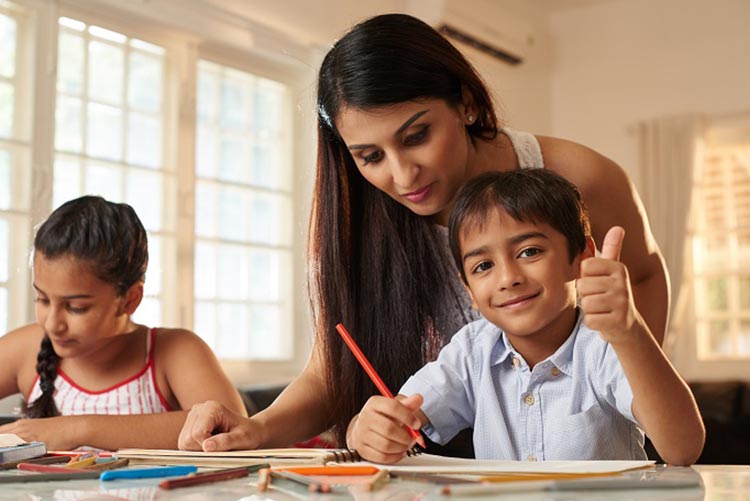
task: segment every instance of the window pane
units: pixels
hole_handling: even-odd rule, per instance
[[[144,297],[139,306],[132,317],[135,322],[143,324],[150,327],[160,326],[162,324],[161,317],[161,303],[158,298],[148,297]]]
[[[283,105],[283,94],[284,90],[282,86],[275,82],[263,79],[258,82],[255,87],[253,109],[253,124],[259,136],[264,137],[269,137],[277,135],[280,131],[283,117],[284,106]]]
[[[14,91],[13,87],[9,84],[0,81],[0,136],[5,137],[11,137],[13,130]]]
[[[216,330],[217,322],[217,311],[215,304],[206,302],[196,302],[194,316],[194,332],[201,337],[207,344],[213,348],[217,345],[217,334]]]
[[[200,72],[198,80],[198,118],[201,123],[209,123],[214,121],[217,115],[216,107],[217,108],[219,89],[219,84],[218,75],[209,70],[204,70],[204,66],[202,62],[200,66]]]
[[[119,168],[98,164],[88,166],[87,170],[85,194],[99,195],[110,201],[118,201],[123,199],[122,192],[121,172]]]
[[[252,250],[249,254],[250,270],[249,281],[248,279],[250,299],[257,301],[278,301],[280,298],[280,285],[282,277],[280,267],[279,252],[266,250]]]
[[[0,210],[6,210],[10,208],[11,204],[11,159],[9,151],[0,150]],[[1,250],[4,247],[0,247]]]
[[[135,113],[130,113],[128,119],[128,134],[127,161],[129,163],[154,168],[160,167],[161,163],[161,123],[159,119],[154,117]]]
[[[727,321],[711,321],[709,324],[709,336],[711,351],[712,354],[717,355],[730,355],[733,353],[733,349],[731,335],[729,331],[729,325]]]
[[[223,238],[231,240],[244,241],[248,241],[248,222],[249,212],[247,190],[243,190],[234,188],[222,188],[220,191],[221,195],[218,201],[219,208],[218,212],[219,216],[219,236]]]
[[[283,181],[284,177],[282,159],[278,151],[278,146],[273,144],[256,144],[253,148],[250,179],[253,185],[277,189],[285,187]]]
[[[162,251],[162,242],[159,236],[148,234],[148,247],[149,257],[148,268],[146,274],[146,280],[144,286],[144,294],[151,296],[158,296],[162,290]],[[141,214],[136,211],[140,215]]]
[[[220,299],[237,300],[245,300],[249,299],[249,263],[247,251],[243,247],[222,245],[218,249],[218,290]]]
[[[742,356],[750,356],[750,321],[745,320],[739,322],[738,343],[738,348],[737,355]]]
[[[90,156],[114,160],[121,160],[122,154],[121,109],[94,103],[88,103],[88,133],[87,152]]]
[[[53,187],[53,207],[57,208],[63,203],[81,196],[81,168],[80,161],[58,156],[55,161]]]
[[[216,186],[210,183],[198,182],[196,185],[196,215],[195,230],[198,235],[209,237],[217,235],[216,224],[217,216],[216,212],[217,206],[217,193]]]
[[[9,228],[9,224],[6,219],[0,218],[0,282],[7,282],[9,275],[9,255],[10,251]]]
[[[156,112],[160,110],[161,106],[162,76],[162,65],[160,59],[135,52],[131,52],[129,59],[130,65],[129,69],[128,88],[128,103],[130,107],[145,111]]]
[[[0,286],[0,332],[5,333],[9,330],[8,321],[8,292],[6,288]]]
[[[124,57],[122,48],[98,41],[92,41],[89,45],[89,96],[93,99],[116,105],[122,104],[123,75]]]
[[[81,96],[83,89],[84,53],[84,40],[79,36],[61,31],[59,39],[58,58],[58,70],[57,91]]]
[[[221,104],[221,112],[220,123],[223,128],[235,130],[242,130],[248,128],[247,103],[247,98],[245,90],[245,82],[237,78],[227,78],[222,81]]]
[[[15,61],[16,47],[17,25],[16,21],[8,16],[0,15],[0,75],[11,79],[15,74]]]
[[[224,137],[221,142],[221,148],[220,155],[221,161],[218,176],[222,180],[238,182],[247,182],[249,178],[247,164],[248,155],[245,150],[246,144],[240,137]]]
[[[253,242],[264,243],[272,245],[284,245],[289,243],[290,239],[291,228],[289,224],[285,224],[291,211],[289,198],[285,196],[256,193],[251,197],[251,210],[253,224],[250,230],[250,238]]]
[[[58,96],[57,100],[56,113],[55,147],[58,151],[81,152],[82,148],[82,104],[81,99],[62,96]]]
[[[708,308],[711,311],[726,311],[728,306],[727,287],[727,279],[723,277],[721,278],[716,278],[707,280]]]
[[[281,315],[281,308],[274,306],[263,306],[255,305],[251,307],[250,344],[250,354],[252,358],[265,359],[281,358],[284,354],[283,338],[278,331],[278,325],[283,325]]]
[[[750,277],[741,277],[739,280],[739,301],[741,309],[750,312]]]
[[[244,305],[221,303],[218,308],[218,327],[217,338],[215,346],[215,351],[220,358],[229,359],[247,358],[249,353],[249,337],[250,327],[248,307]]]
[[[196,174],[200,177],[215,177],[217,169],[216,167],[217,147],[216,133],[209,128],[204,126],[199,126],[196,141]]]
[[[125,201],[135,209],[145,228],[150,231],[157,231],[162,229],[163,213],[162,204],[164,197],[162,183],[162,176],[156,173],[134,169],[128,169],[126,172],[126,196]]]
[[[195,249],[195,257],[194,270],[195,274],[194,281],[194,291],[196,298],[207,299],[214,299],[217,297],[216,290],[216,278],[217,280],[216,265],[217,260],[216,253],[216,247],[210,244],[198,242]]]

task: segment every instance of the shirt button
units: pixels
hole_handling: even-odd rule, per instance
[[[520,359],[517,357],[513,357],[512,362],[514,368],[518,368],[520,365]]]
[[[530,455],[527,457],[527,461],[531,461],[532,462],[537,461],[537,459],[534,455]]]
[[[524,399],[524,402],[529,406],[533,405],[534,403],[534,396],[531,394],[527,394]]]
[[[560,370],[556,367],[553,367],[550,372],[552,376],[557,376],[560,374]]]

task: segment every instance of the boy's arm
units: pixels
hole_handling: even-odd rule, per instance
[[[626,267],[618,261],[624,235],[622,228],[614,227],[605,236],[601,256],[584,260],[581,265],[581,276],[577,285],[586,324],[589,328],[599,331],[601,335],[614,349],[633,393],[632,411],[635,417],[642,426],[663,459],[668,463],[678,465],[692,464],[699,457],[705,438],[705,430],[695,401],[688,387],[668,360],[635,307]]]

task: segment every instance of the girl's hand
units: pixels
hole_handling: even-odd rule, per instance
[[[0,426],[0,433],[12,433],[29,442],[34,441],[44,442],[48,450],[71,450],[84,445],[76,438],[82,425],[81,416],[57,416],[57,417],[26,419],[22,419]]]
[[[255,420],[243,416],[229,409],[216,401],[208,401],[200,404],[193,405],[186,419],[178,439],[178,447],[182,450],[202,450],[208,452],[242,449],[248,450],[260,447],[262,440],[262,425]]]
[[[381,396],[373,396],[367,401],[351,426],[347,443],[348,447],[354,449],[364,458],[370,461],[387,464],[394,463],[406,456],[407,451],[414,446],[415,441],[407,431],[405,427],[410,427],[417,430],[421,428],[422,424],[416,413],[421,406],[423,399],[421,395],[415,394],[406,398],[394,399]]]
[[[634,327],[642,322],[636,309],[626,266],[619,261],[624,238],[624,230],[616,225],[608,231],[604,239],[600,256],[586,259],[581,263],[581,275],[576,284],[582,309],[585,314],[584,322],[590,329],[598,331],[607,342],[615,344],[627,340]]]

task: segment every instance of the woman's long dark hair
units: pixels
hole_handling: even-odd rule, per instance
[[[390,389],[396,392],[409,376],[437,354],[447,333],[439,331],[441,319],[463,314],[460,300],[453,289],[446,287],[454,271],[444,241],[429,218],[417,215],[365,181],[336,129],[334,121],[344,106],[363,110],[421,99],[440,99],[457,108],[461,103],[463,91],[471,93],[479,117],[466,129],[471,140],[495,138],[498,125],[489,94],[479,75],[459,51],[430,26],[411,16],[390,13],[361,22],[335,44],[322,62],[318,83],[318,161],[308,245],[311,301],[318,338],[323,348],[331,417],[339,444],[343,444],[348,423],[376,389],[334,330],[337,323],[343,322]],[[446,293],[453,294],[456,311],[446,311]]]
[[[124,295],[132,285],[144,281],[148,260],[147,234],[133,208],[126,204],[109,202],[99,196],[85,196],[63,204],[50,215],[38,229],[34,241],[34,254],[39,253],[49,260],[64,257],[72,257],[86,263],[97,278],[114,286],[118,296]],[[37,369],[42,395],[24,408],[26,416],[33,418],[54,416],[60,414],[53,399],[59,359],[49,338],[45,333],[37,359]]]

